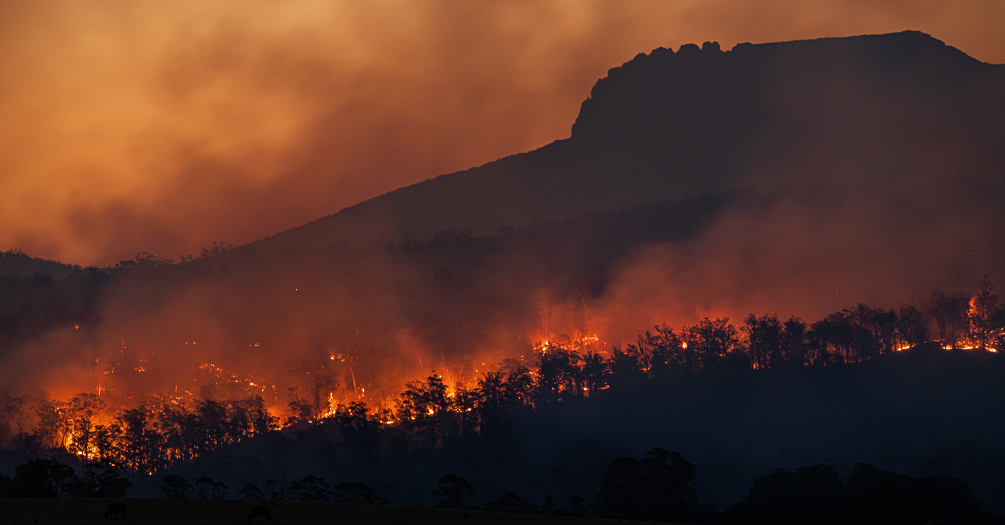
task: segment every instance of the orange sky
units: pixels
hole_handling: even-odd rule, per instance
[[[240,244],[296,226],[378,194],[443,173],[463,169],[567,137],[581,103],[598,77],[642,51],[716,39],[727,49],[739,41],[761,42],[918,29],[987,62],[1005,63],[1005,1],[894,1],[668,0],[656,2],[590,2],[585,0],[516,2],[375,1],[371,2],[177,1],[40,2],[8,0],[0,4],[0,249],[20,248],[33,255],[81,264],[112,264],[143,250],[174,259],[217,241]]]

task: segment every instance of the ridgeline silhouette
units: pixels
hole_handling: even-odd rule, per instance
[[[407,238],[425,239],[444,229],[468,229],[477,235],[514,227],[665,200],[676,201],[708,192],[748,185],[765,191],[782,186],[811,184],[829,164],[847,165],[850,155],[866,166],[888,170],[876,176],[893,178],[921,163],[929,143],[948,149],[963,145],[994,169],[1003,166],[1005,155],[997,146],[1005,136],[1000,122],[1005,118],[1005,66],[982,63],[932,37],[914,30],[901,33],[766,44],[741,44],[726,52],[715,43],[683,45],[677,53],[662,47],[615,68],[595,84],[572,128],[571,138],[471,169],[441,176],[382,195],[305,225],[251,244],[261,249],[283,251],[317,247],[376,234],[388,234],[399,243]],[[786,168],[776,164],[779,153],[794,157],[797,174],[785,173],[783,180],[758,180],[751,172]],[[806,138],[827,140],[813,146]],[[977,159],[969,159],[966,168],[973,169]]]

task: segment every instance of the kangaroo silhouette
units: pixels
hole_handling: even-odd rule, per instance
[[[257,522],[258,517],[262,516],[266,518],[267,521],[271,523],[271,519],[270,508],[267,506],[257,506],[252,508],[247,517],[247,521],[251,521],[253,520]]]
[[[116,516],[122,519],[124,519],[126,515],[126,503],[111,503],[107,509],[104,515],[104,519],[109,519],[113,516]]]

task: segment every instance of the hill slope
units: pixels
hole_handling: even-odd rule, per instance
[[[741,44],[724,53],[717,44],[684,45],[677,53],[663,48],[636,57],[596,83],[573,127],[571,138],[462,172],[448,174],[394,191],[254,244],[273,248],[331,244],[340,239],[384,232],[399,240],[410,236],[422,238],[447,228],[468,228],[476,233],[660,200],[675,200],[742,184],[765,189],[818,184],[821,176],[843,182],[848,178],[882,179],[882,184],[895,184],[903,177],[926,180],[962,176],[952,162],[964,156],[969,177],[980,179],[1005,167],[1005,155],[996,147],[1005,136],[1000,122],[1005,121],[1005,66],[984,64],[925,34],[911,31],[893,34],[766,44]]]

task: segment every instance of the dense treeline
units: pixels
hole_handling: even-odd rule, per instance
[[[823,464],[790,470],[778,469],[753,481],[745,498],[722,512],[699,500],[695,486],[696,467],[677,453],[654,447],[640,458],[622,457],[611,461],[601,473],[600,492],[594,496],[595,503],[588,505],[578,493],[569,498],[568,507],[557,505],[549,493],[540,506],[510,491],[488,502],[483,509],[498,512],[584,516],[589,511],[593,516],[641,521],[730,525],[867,524],[914,525],[924,523],[985,524],[1005,524],[1005,517],[987,513],[979,505],[970,486],[951,476],[914,477],[887,471],[859,462],[845,482],[832,466]],[[31,460],[17,467],[14,478],[0,476],[0,497],[42,498],[89,497],[122,498],[132,484],[107,465],[93,464],[84,467],[84,478],[78,477],[73,468],[56,460]],[[323,478],[310,475],[299,480],[269,479],[265,484],[268,494],[249,482],[236,495],[243,500],[338,502],[377,505],[389,503],[363,482],[343,482],[331,487]],[[230,487],[203,474],[193,484],[179,475],[168,474],[156,485],[163,498],[227,499]],[[431,492],[440,508],[464,508],[475,491],[467,480],[448,473]]]
[[[122,498],[132,486],[131,482],[120,475],[117,469],[105,463],[98,462],[86,464],[81,469],[81,477],[73,467],[55,459],[31,459],[25,463],[17,466],[13,478],[0,474],[0,497],[17,498]]]
[[[699,502],[695,488],[695,466],[676,453],[654,447],[640,459],[625,457],[612,461],[602,473],[601,489],[590,509],[597,516],[645,521],[757,525],[848,524],[995,523],[1005,522],[1005,518],[983,512],[970,486],[951,476],[914,477],[883,470],[859,462],[845,482],[832,465],[799,467],[793,471],[781,469],[753,480],[745,498],[720,514],[713,506]]]
[[[67,401],[41,400],[32,407],[38,422],[31,433],[19,432],[7,445],[29,456],[49,455],[64,452],[135,473],[153,473],[176,462],[190,460],[198,455],[277,428],[277,419],[268,413],[261,397],[227,402],[204,400],[189,408],[172,400],[153,396],[154,403],[119,411],[109,424],[97,424],[97,417],[104,407],[103,401],[94,393],[82,393]],[[23,399],[4,395],[4,425],[7,430],[23,418]]]
[[[151,474],[203,454],[284,427],[314,435],[317,439],[370,457],[384,437],[394,436],[393,441],[407,448],[437,447],[447,438],[470,435],[502,435],[510,422],[524,413],[562,403],[578,402],[693,375],[792,367],[822,367],[865,360],[932,341],[948,349],[970,348],[974,351],[994,351],[1004,347],[1005,308],[1000,306],[992,285],[985,279],[977,296],[934,293],[929,308],[874,309],[860,304],[808,325],[795,316],[783,321],[773,315],[749,315],[738,328],[726,319],[709,319],[675,330],[665,325],[639,335],[634,343],[601,354],[590,339],[561,337],[539,344],[532,361],[505,360],[496,371],[486,372],[470,384],[458,383],[450,389],[440,374],[408,383],[391,406],[370,407],[364,402],[334,403],[330,394],[339,386],[335,372],[316,370],[308,393],[290,388],[287,413],[283,421],[269,413],[262,398],[185,400],[174,396],[153,396],[137,407],[119,410],[103,423],[98,422],[107,411],[101,396],[82,392],[67,401],[41,399],[28,408],[24,399],[5,393],[0,418],[0,444],[31,458],[62,451],[130,472]],[[31,416],[35,423],[30,432],[20,428]]]
[[[802,467],[792,471],[781,469],[754,480],[747,496],[724,513],[723,523],[792,525],[804,523],[833,524],[871,524],[972,523],[1002,523],[1005,518],[988,514],[982,511],[970,486],[951,476],[935,476],[918,478],[882,470],[868,464],[857,464],[844,484],[837,471],[830,465]]]
[[[611,461],[603,472],[600,492],[590,509],[596,516],[635,520],[748,525],[854,524],[991,523],[1005,523],[1005,518],[985,513],[980,507],[970,486],[951,476],[914,477],[882,470],[867,464],[858,463],[845,482],[831,465],[818,465],[798,468],[794,471],[780,469],[753,480],[745,498],[720,514],[713,506],[699,502],[695,487],[695,466],[676,453],[654,447],[640,459],[625,457]]]

